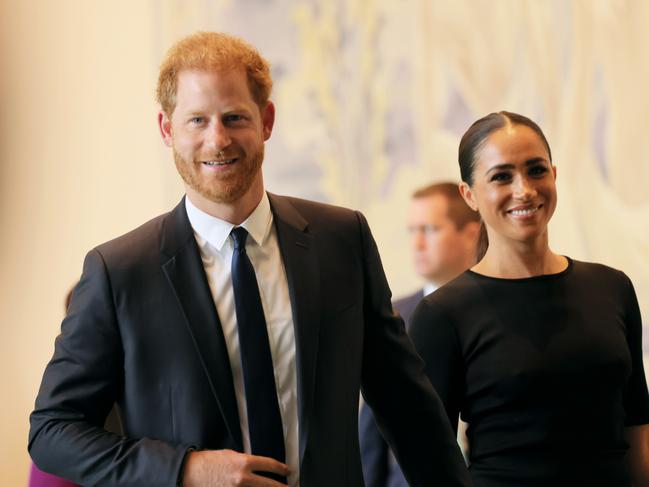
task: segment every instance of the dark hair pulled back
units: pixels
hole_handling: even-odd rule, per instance
[[[474,172],[479,152],[487,139],[492,133],[509,125],[522,125],[530,128],[538,135],[546,147],[550,161],[552,161],[551,148],[541,128],[532,120],[520,114],[506,111],[492,113],[474,122],[464,134],[460,142],[458,153],[458,158],[462,180],[471,187],[474,182]],[[488,246],[488,237],[484,223],[481,221],[479,240],[477,248],[477,261],[480,261],[485,254]]]

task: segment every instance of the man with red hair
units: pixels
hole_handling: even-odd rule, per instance
[[[176,166],[184,182],[186,195],[175,209],[89,252],[52,358],[46,369],[31,421],[29,449],[38,466],[87,485],[283,486],[363,486],[357,431],[357,409],[359,388],[385,430],[411,485],[468,485],[469,480],[442,405],[423,372],[423,364],[404,332],[403,322],[391,314],[390,294],[375,244],[364,216],[355,211],[265,192],[261,168],[265,144],[273,129],[275,108],[269,98],[272,85],[267,62],[247,43],[225,34],[199,33],[182,40],[171,49],[161,68],[157,93],[161,108],[157,121],[164,143],[172,149]],[[125,435],[110,434],[101,427],[112,403],[118,403]]]

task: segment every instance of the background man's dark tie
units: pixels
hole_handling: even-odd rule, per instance
[[[264,314],[254,269],[245,251],[245,245],[248,233],[243,227],[234,227],[231,233],[234,241],[234,251],[232,259],[231,270],[240,347],[251,447],[251,454],[270,457],[285,463],[285,453],[283,429],[277,396],[272,359]],[[286,483],[286,478],[264,472],[264,476]]]

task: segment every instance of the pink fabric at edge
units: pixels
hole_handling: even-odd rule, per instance
[[[69,481],[44,472],[39,469],[32,463],[29,480],[28,487],[82,487],[74,483]]]

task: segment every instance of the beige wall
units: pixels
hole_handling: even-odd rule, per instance
[[[28,465],[27,446],[28,421],[44,365],[51,355],[63,308],[63,296],[79,275],[84,253],[96,244],[124,232],[169,207],[181,193],[179,188],[169,187],[174,166],[159,141],[155,124],[156,106],[153,100],[157,55],[151,40],[156,39],[148,1],[25,1],[3,1],[0,16],[1,55],[0,96],[0,285],[1,333],[0,372],[4,395],[0,416],[0,484],[20,486],[26,482]]]

